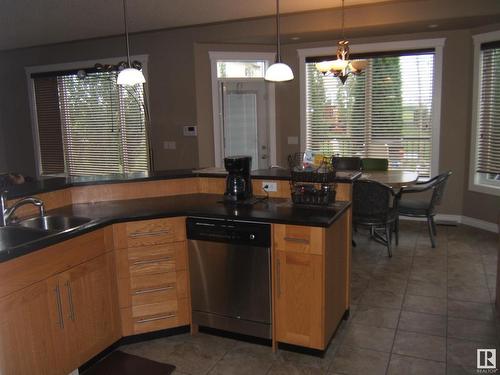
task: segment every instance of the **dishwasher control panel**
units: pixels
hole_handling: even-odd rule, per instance
[[[239,244],[263,247],[270,247],[271,243],[271,233],[270,224],[265,224],[241,221],[198,218],[189,217],[186,219],[187,235],[187,239],[197,240],[201,240]]]

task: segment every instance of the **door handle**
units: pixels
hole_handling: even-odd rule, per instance
[[[292,242],[296,243],[307,244],[307,246],[310,242],[309,240],[297,238],[289,237],[284,237],[284,240],[288,242]]]
[[[278,299],[281,295],[281,285],[280,276],[281,272],[280,259],[277,259],[276,279],[277,283],[277,293]]]
[[[173,259],[174,258],[170,256],[166,256],[168,257],[165,257],[149,260],[136,261],[132,264],[135,265],[143,265],[157,263],[163,261],[169,261]]]
[[[56,294],[56,305],[58,316],[58,321],[57,323],[61,329],[64,329],[64,321],[62,309],[62,303],[61,299],[59,283],[54,289],[54,293]]]
[[[75,313],[72,295],[72,290],[70,281],[69,280],[65,282],[65,286],[67,290],[68,296],[69,305],[70,309],[70,313],[69,316],[72,321],[75,321]]]
[[[152,236],[158,236],[162,235],[167,234],[171,231],[167,229],[162,229],[164,230],[160,230],[148,232],[133,232],[129,234],[129,237],[134,238],[138,238]]]

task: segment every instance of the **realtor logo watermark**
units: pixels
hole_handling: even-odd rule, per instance
[[[496,349],[477,349],[477,373],[485,373],[487,374],[492,373],[496,373],[498,370],[496,366]]]

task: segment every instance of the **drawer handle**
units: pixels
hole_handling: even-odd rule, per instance
[[[152,236],[158,236],[170,233],[170,230],[166,229],[162,230],[147,232],[134,232],[129,234],[129,237],[134,238],[138,238]]]
[[[173,260],[173,257],[170,256],[166,257],[160,258],[148,260],[136,261],[132,264],[134,265],[142,265],[156,263],[163,261],[168,261]]]
[[[135,290],[133,294],[135,295],[139,295],[144,294],[158,292],[163,291],[170,290],[175,288],[175,283],[174,285],[170,285],[165,287],[156,288],[146,289],[141,289],[136,291]]]
[[[169,313],[168,315],[164,315],[156,317],[150,318],[141,319],[137,321],[135,322],[139,324],[155,321],[162,320],[171,318],[176,317],[176,314],[174,313]]]
[[[292,242],[296,243],[307,244],[307,246],[310,242],[309,240],[297,238],[289,237],[284,237],[284,240],[288,242]]]

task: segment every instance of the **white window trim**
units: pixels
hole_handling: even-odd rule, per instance
[[[431,176],[435,175],[439,173],[439,157],[440,135],[442,75],[443,61],[443,49],[445,44],[446,38],[436,38],[434,39],[412,40],[404,41],[375,43],[359,44],[353,44],[350,48],[351,54],[362,53],[370,53],[391,51],[414,50],[432,48],[435,50],[434,72],[433,81],[432,116],[432,144],[431,167]],[[307,125],[306,102],[306,76],[305,61],[307,57],[316,56],[333,56],[336,52],[336,46],[324,47],[298,49],[299,65],[300,91],[300,144],[301,150],[305,150],[306,144]]]
[[[30,112],[32,127],[32,133],[35,155],[35,166],[37,176],[41,176],[42,169],[40,145],[39,140],[38,125],[36,105],[34,82],[30,74],[57,71],[62,71],[76,69],[84,67],[93,67],[96,63],[107,64],[115,64],[121,61],[126,61],[128,57],[119,57],[102,59],[81,61],[55,64],[25,67],[25,72],[27,81],[28,89]],[[148,55],[135,55],[130,56],[131,60],[138,60],[142,65],[142,71],[146,79],[146,83],[148,80]],[[147,95],[148,84],[146,85],[145,90]],[[151,113],[151,108],[148,109]]]
[[[218,100],[214,100],[219,97],[218,90],[218,83],[220,80],[217,76],[217,61],[223,60],[228,61],[239,61],[243,60],[256,61],[266,61],[266,68],[274,62],[276,58],[276,53],[262,52],[247,52],[209,51],[209,55],[211,66],[212,105],[213,123],[214,151],[214,157],[215,167],[219,168],[223,168],[223,155],[222,150],[223,140],[221,116]],[[277,162],[276,122],[275,93],[275,83],[268,83],[269,139],[270,164],[275,166]],[[227,81],[236,80],[246,80],[243,78],[228,78]],[[261,78],[248,78],[249,81]]]
[[[481,65],[481,44],[494,41],[500,40],[500,30],[473,36],[474,48],[473,86],[473,94],[471,128],[470,162],[469,165],[469,190],[482,193],[500,196],[500,186],[498,187],[486,185],[480,183],[480,177],[476,174],[475,170],[477,158],[477,134],[479,126],[479,109],[480,99],[481,73],[480,69]]]

